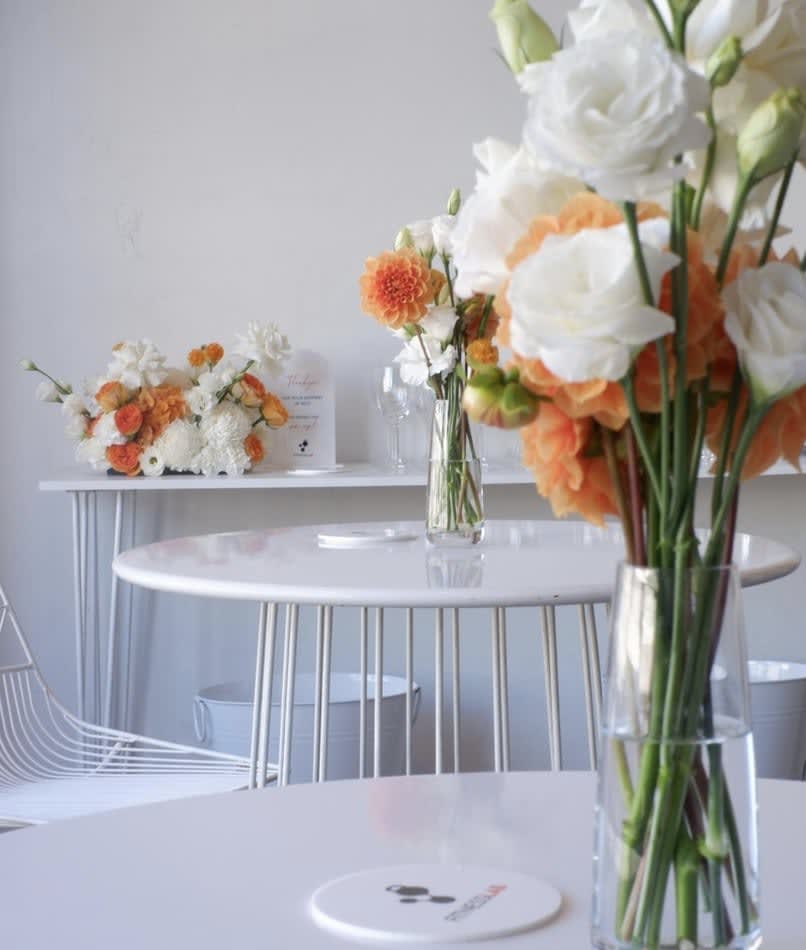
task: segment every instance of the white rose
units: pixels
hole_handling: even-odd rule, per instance
[[[441,255],[450,255],[452,252],[452,238],[457,222],[457,216],[448,214],[442,214],[434,218],[431,223],[431,227],[433,247],[436,252]]]
[[[421,254],[426,255],[431,255],[434,250],[434,244],[432,232],[432,223],[430,219],[424,219],[409,223],[406,227],[412,240],[414,248]]]
[[[707,82],[695,73],[661,41],[637,32],[607,35],[558,52],[551,61],[533,66],[538,81],[530,101],[523,139],[537,159],[556,172],[580,178],[606,198],[616,201],[636,201],[685,176],[685,165],[673,163],[676,155],[705,147],[710,139],[710,130],[695,114],[706,110],[711,96]]]
[[[806,275],[796,267],[785,263],[774,262],[757,269],[747,269],[722,293],[726,310],[725,331],[737,350],[743,373],[757,402],[780,398],[806,384]]]
[[[637,352],[647,343],[674,331],[673,318],[645,303],[626,226],[597,230],[584,230],[574,235],[548,235],[539,251],[525,259],[514,269],[507,296],[512,309],[511,348],[521,356],[540,359],[557,376],[572,383],[595,379],[620,380],[626,375]],[[665,221],[657,220],[641,224],[641,241],[655,300],[658,296],[662,278],[679,261],[676,256],[660,249],[669,230]]]
[[[126,437],[120,433],[115,422],[115,412],[108,412],[100,414],[94,426],[93,431],[94,438],[102,445],[106,447],[117,444],[123,444],[128,441]]]
[[[420,321],[419,325],[423,332],[440,342],[448,342],[452,336],[458,317],[453,307],[446,305],[431,308],[427,315]]]
[[[649,15],[644,0],[584,0],[578,8],[568,14],[567,22],[575,43],[580,43],[615,32],[636,31],[644,32],[652,36],[659,36],[659,31]]]
[[[453,344],[442,349],[442,344],[436,339],[426,336],[414,337],[393,360],[400,365],[401,380],[408,385],[416,386],[425,384],[430,376],[443,374],[451,371],[457,363],[457,352]]]
[[[505,259],[515,242],[522,236],[532,219],[538,215],[557,213],[567,201],[583,187],[579,181],[541,170],[525,149],[491,138],[475,146],[473,152],[485,171],[477,173],[477,187],[460,209],[451,242],[454,262],[458,273],[454,288],[460,297],[469,298],[475,293],[496,294],[509,274]]]
[[[60,395],[56,385],[50,379],[44,379],[37,385],[36,392],[36,398],[41,401],[46,402],[60,402]]]

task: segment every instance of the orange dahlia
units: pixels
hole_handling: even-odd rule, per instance
[[[416,323],[426,314],[428,304],[434,300],[433,272],[420,255],[412,248],[404,248],[399,251],[385,252],[375,258],[368,258],[360,282],[362,309],[368,314],[391,329],[398,329],[407,324]]]
[[[163,384],[159,386],[142,389],[138,395],[137,404],[142,413],[143,419],[138,435],[138,442],[143,446],[152,444],[173,421],[184,417],[187,413],[187,406],[179,387]]]
[[[574,419],[551,403],[541,403],[537,418],[529,425],[521,429],[524,452],[523,463],[534,473],[538,492],[549,500],[555,516],[562,517],[576,512],[593,524],[602,525],[605,514],[617,514],[617,504],[605,458],[591,453],[591,443],[596,429],[591,419]]]

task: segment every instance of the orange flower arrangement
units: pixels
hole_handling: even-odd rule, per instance
[[[427,305],[434,300],[435,293],[433,273],[427,262],[412,248],[405,248],[399,251],[387,251],[375,258],[368,258],[360,282],[362,308],[381,323],[392,329],[397,329],[420,320],[427,313]]]
[[[121,445],[110,445],[106,451],[106,458],[111,468],[115,471],[128,476],[134,476],[140,474],[140,459],[142,447],[135,442],[128,442]]]

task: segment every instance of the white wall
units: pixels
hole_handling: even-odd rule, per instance
[[[110,345],[124,337],[150,335],[176,360],[199,341],[216,338],[227,344],[248,319],[278,319],[296,345],[314,347],[329,355],[337,374],[339,456],[358,459],[377,449],[377,426],[367,402],[364,371],[392,356],[395,346],[357,307],[357,281],[365,256],[387,247],[404,221],[438,212],[453,185],[470,187],[474,170],[469,144],[489,134],[516,138],[521,120],[521,97],[498,58],[486,0],[386,0],[70,0],[0,0],[0,367],[3,444],[0,576],[19,606],[48,676],[68,701],[73,699],[68,499],[39,494],[36,483],[72,461],[56,409],[33,403],[33,380],[17,371],[16,360],[27,355],[72,381],[103,370]],[[189,700],[201,684],[246,674],[251,664],[252,609],[141,594],[137,599],[138,723],[163,735],[189,735]],[[421,492],[377,490],[339,493],[292,492],[205,498],[204,510],[179,495],[142,505],[142,538],[227,527],[355,517],[420,516]],[[806,657],[800,577],[748,596],[756,652]],[[746,518],[756,528],[802,546],[806,539],[802,483],[784,478],[749,488]],[[547,513],[529,488],[489,491],[491,514],[538,517]],[[467,698],[479,711],[486,702],[486,631],[480,628],[468,662],[480,685]],[[523,623],[515,631],[516,648],[538,669],[537,644]],[[557,28],[568,4],[551,0],[550,19]],[[518,718],[520,733],[530,733],[531,705]],[[527,742],[522,761],[546,760]],[[352,654],[337,657],[343,669],[355,665]],[[574,746],[580,734],[577,720],[569,733]],[[565,688],[573,699],[577,682],[569,677]]]

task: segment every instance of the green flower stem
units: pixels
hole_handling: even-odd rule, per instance
[[[484,338],[487,326],[492,309],[494,300],[494,296],[488,295],[485,300],[484,306],[476,337],[478,339],[482,339]]]
[[[675,856],[676,911],[677,915],[677,941],[687,940],[696,947],[698,936],[698,883],[700,862],[697,847],[689,834],[683,830],[678,841]]]
[[[743,211],[748,198],[755,184],[755,180],[750,176],[745,176],[740,179],[730,216],[726,235],[724,239],[716,272],[716,279],[720,288],[723,286],[731,252]]]
[[[789,189],[799,153],[796,153],[792,160],[786,168],[778,193],[776,203],[759,260],[759,266],[763,266],[767,262],[772,246]]]
[[[706,378],[698,384],[696,394],[697,405],[695,414],[696,418],[692,455],[690,460],[689,477],[689,494],[694,495],[698,481],[701,458],[704,445],[709,387],[708,379]]]
[[[602,444],[610,478],[615,493],[620,519],[622,523],[628,562],[632,564],[636,564],[636,554],[633,530],[632,514],[628,504],[623,482],[618,464],[612,431],[601,425]]]
[[[642,462],[652,489],[659,504],[661,499],[661,489],[659,479],[647,441],[645,432],[636,401],[632,374],[628,373],[623,379],[621,384],[624,391],[630,417],[631,425],[641,457]]]
[[[806,272],[806,253],[804,253],[804,255],[801,261],[800,265],[800,269],[802,272]]]
[[[687,219],[684,183],[677,183],[673,195],[672,234],[672,250],[680,257],[680,262],[672,273],[672,312],[675,316],[674,344],[676,361],[673,438],[673,492],[669,528],[670,532],[678,532],[680,527],[687,519],[687,506],[693,505],[694,499],[687,490],[687,477],[689,466],[690,435],[688,422],[687,381],[688,303],[688,268]]]
[[[231,393],[234,386],[244,378],[244,377],[255,364],[255,360],[249,360],[243,369],[235,376],[231,382],[216,393],[217,404],[219,404]]]
[[[669,47],[674,47],[674,42],[672,35],[669,31],[665,21],[662,16],[654,0],[644,0],[662,36]]]
[[[39,367],[35,366],[33,371],[41,375],[53,383],[57,390],[60,396],[65,396],[73,394],[73,388],[69,385],[65,387],[57,380]],[[60,399],[59,402],[64,401]]]
[[[691,227],[695,230],[699,230],[701,222],[702,211],[705,197],[714,171],[717,147],[717,127],[712,105],[708,107],[706,114],[706,119],[712,133],[712,137],[707,149],[705,163],[699,189],[696,195],[691,214]]]
[[[450,257],[445,254],[440,254],[447,282],[449,293],[449,297],[452,307],[456,308],[456,301],[454,292],[453,281],[450,264]]]

